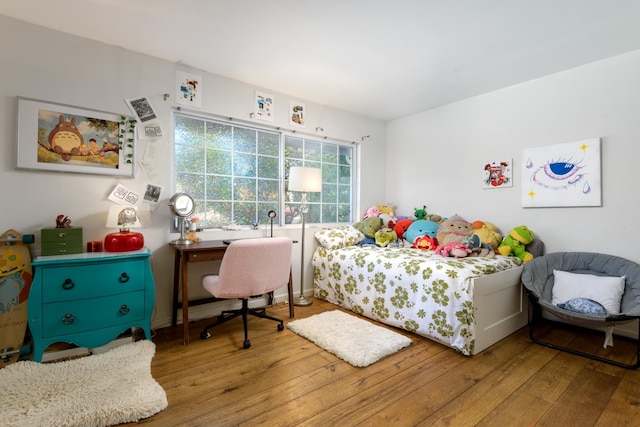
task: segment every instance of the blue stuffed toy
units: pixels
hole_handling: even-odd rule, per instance
[[[418,237],[427,236],[427,235],[435,239],[439,225],[439,224],[433,221],[429,220],[417,220],[412,222],[403,235],[404,239],[413,244]]]

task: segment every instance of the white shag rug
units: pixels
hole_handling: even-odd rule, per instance
[[[311,341],[320,347],[356,367],[365,367],[411,344],[411,340],[405,336],[373,324],[367,321],[340,311],[336,310],[322,313],[288,323],[287,327],[297,334]]]
[[[166,393],[151,375],[151,361],[155,353],[155,344],[147,339],[126,344],[103,353],[63,362],[42,364],[30,361],[16,362],[0,370],[0,426],[109,426],[127,422],[134,422],[154,415],[167,407]]]

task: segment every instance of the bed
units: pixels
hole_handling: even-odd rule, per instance
[[[526,325],[528,320],[527,301],[520,280],[522,261],[514,257],[497,256],[493,258],[476,257],[460,258],[442,257],[431,251],[408,248],[397,248],[356,245],[354,239],[342,236],[329,242],[316,236],[320,245],[315,249],[312,259],[314,270],[314,296],[345,308],[356,313],[391,326],[398,327],[436,341],[467,355],[474,355]]]

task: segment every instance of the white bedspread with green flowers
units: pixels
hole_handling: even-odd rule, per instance
[[[472,257],[460,259],[438,256],[434,252],[408,248],[388,248],[352,245],[336,249],[317,248],[313,256],[315,297],[337,304],[354,312],[395,327],[401,328],[438,341],[467,355],[472,354],[475,336],[472,278],[490,274],[523,265],[519,258],[498,256],[491,258]]]

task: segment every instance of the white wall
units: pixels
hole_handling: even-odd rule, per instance
[[[165,326],[170,323],[173,268],[173,250],[167,243],[178,236],[168,233],[169,213],[166,204],[172,189],[172,162],[171,113],[173,108],[175,72],[179,70],[203,75],[202,112],[248,120],[253,110],[254,89],[262,89],[143,55],[38,27],[0,16],[0,154],[0,196],[3,206],[0,222],[1,230],[13,228],[22,233],[36,234],[36,244],[31,247],[34,255],[40,254],[39,233],[41,228],[54,226],[57,214],[69,215],[75,226],[83,226],[84,241],[101,240],[110,230],[105,228],[106,212],[111,203],[106,198],[118,181],[131,188],[145,184],[140,172],[133,179],[83,174],[19,170],[15,168],[16,146],[17,96],[32,98],[120,114],[131,114],[123,99],[146,95],[152,102],[159,115],[165,138],[162,142],[166,152],[160,169],[164,172],[158,183],[169,190],[160,206],[152,215],[153,227],[144,230],[146,244],[153,252],[152,264],[156,285],[156,310],[153,321],[153,327]],[[380,202],[384,189],[384,178],[385,128],[384,123],[307,102],[307,130],[312,134],[317,126],[324,128],[322,135],[348,141],[361,141],[364,135],[371,135],[362,146],[362,179],[368,183],[362,190],[361,201],[366,206]],[[275,121],[273,125],[288,128],[287,114],[289,99],[306,100],[275,93]],[[205,240],[262,235],[262,231],[225,232],[212,231],[203,233]],[[312,286],[312,273],[309,262],[313,245],[312,232],[307,232],[305,288],[310,295]],[[198,294],[200,275],[211,268],[201,264],[190,270],[191,295]],[[287,226],[275,229],[275,234],[300,238],[300,226]],[[299,252],[295,250],[293,260],[294,289],[300,289]],[[211,308],[200,306],[191,311],[192,318],[211,314]],[[146,142],[136,142],[136,149],[139,156],[144,150]],[[283,289],[275,294],[280,301],[285,298]],[[170,99],[163,102],[163,93],[170,93]]]
[[[469,221],[484,220],[495,223],[503,233],[520,224],[528,225],[546,245],[547,252],[584,250],[614,254],[640,262],[637,242],[640,235],[632,217],[640,208],[638,193],[637,163],[640,156],[640,50],[507,88],[390,122],[387,128],[387,198],[397,201],[399,214],[413,214],[413,209],[426,203],[428,212],[449,216],[458,213]],[[520,200],[520,162],[523,149],[573,141],[593,137],[602,137],[602,207],[543,208],[522,208]],[[502,189],[482,189],[480,179],[482,166],[491,160],[514,159],[514,187]]]

